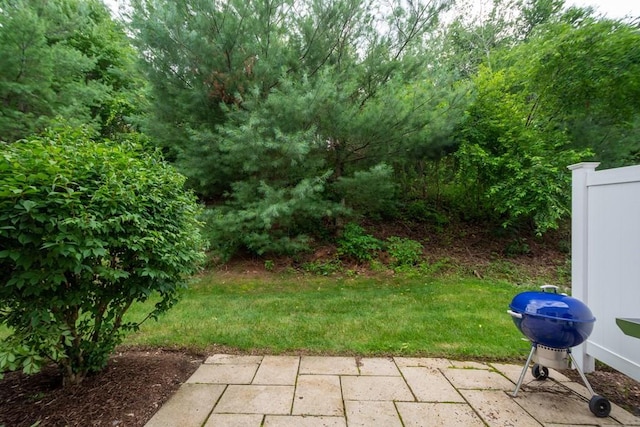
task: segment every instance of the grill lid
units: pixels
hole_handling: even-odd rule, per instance
[[[591,323],[596,320],[591,311],[584,303],[575,298],[561,294],[535,291],[519,293],[513,299],[510,305],[511,310],[521,314],[567,321]]]

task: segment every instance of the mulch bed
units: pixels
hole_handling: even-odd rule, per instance
[[[159,408],[198,367],[204,358],[186,353],[155,349],[150,351],[132,350],[115,354],[104,371],[87,378],[79,385],[63,389],[60,375],[55,367],[48,367],[38,374],[31,376],[26,376],[19,372],[6,373],[4,379],[0,381],[0,426],[13,427],[28,427],[38,422],[38,426],[143,426]]]

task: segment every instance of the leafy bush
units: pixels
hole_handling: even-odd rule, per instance
[[[103,368],[115,346],[121,342],[124,332],[137,328],[139,323],[125,322],[123,317],[132,303],[153,298],[158,301],[147,317],[155,318],[174,304],[189,275],[193,274],[204,257],[197,216],[198,206],[193,195],[183,189],[184,178],[163,161],[157,153],[146,154],[134,140],[122,143],[95,142],[87,130],[64,127],[50,131],[44,135],[1,147],[0,158],[0,321],[10,327],[11,333],[0,345],[0,371],[22,368],[26,373],[35,373],[44,362],[53,361],[61,367],[65,384],[78,383],[89,373]]]
[[[354,223],[350,223],[345,226],[342,236],[338,241],[338,255],[352,258],[360,262],[364,262],[373,260],[376,253],[382,249],[382,242],[371,235],[365,233],[364,229],[360,226]]]
[[[590,158],[592,154],[589,149],[577,150],[572,147],[569,136],[563,127],[542,119],[542,113],[531,114],[531,107],[528,94],[510,92],[516,78],[512,70],[495,72],[484,67],[476,78],[478,94],[473,106],[469,110],[465,128],[461,133],[461,144],[455,156],[458,162],[458,178],[472,201],[475,197],[478,210],[493,214],[506,229],[531,224],[539,236],[558,227],[571,215],[570,200],[571,175],[566,166]]]
[[[393,236],[387,239],[387,251],[391,257],[392,261],[392,265],[397,267],[404,266],[412,266],[417,264],[421,260],[423,253],[423,246],[420,242],[410,239]]]

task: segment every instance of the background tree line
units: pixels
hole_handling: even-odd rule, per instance
[[[132,0],[123,20],[114,20],[100,0],[0,0],[0,139],[12,143],[42,130],[61,117],[72,123],[90,124],[102,137],[116,140],[137,131],[181,171],[207,208],[204,217],[212,249],[225,259],[238,252],[290,254],[309,248],[314,240],[331,239],[347,221],[378,220],[445,224],[449,221],[478,221],[490,228],[502,226],[525,233],[542,233],[563,225],[569,214],[570,177],[565,166],[579,161],[600,160],[603,168],[633,164],[640,160],[640,22],[609,20],[583,9],[565,9],[562,0],[499,0],[484,3],[483,14],[462,1],[284,0]]]

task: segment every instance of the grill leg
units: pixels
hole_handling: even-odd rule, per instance
[[[570,358],[571,358],[572,366],[575,367],[589,392],[591,393],[592,398],[595,394],[586,377],[577,363],[572,354],[570,350],[569,352]]]
[[[534,353],[536,349],[535,344],[532,344],[530,353],[521,373],[520,377],[517,384],[512,396],[517,398],[517,394],[521,386],[525,376],[528,369]]]

